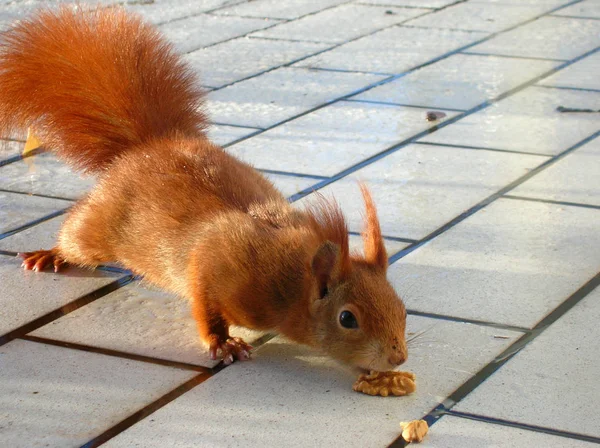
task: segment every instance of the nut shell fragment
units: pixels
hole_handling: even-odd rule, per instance
[[[368,374],[361,374],[353,386],[353,391],[361,392],[370,395],[379,395],[385,397],[389,395],[400,396],[411,394],[416,390],[415,375],[409,372],[397,372],[395,371],[381,372],[372,371]]]
[[[428,432],[428,425],[426,421],[422,420],[414,420],[409,422],[401,422],[400,426],[402,430],[402,438],[408,442],[421,442]]]

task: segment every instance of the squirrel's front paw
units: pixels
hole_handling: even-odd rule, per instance
[[[353,386],[353,390],[371,395],[379,395],[385,397],[389,395],[400,396],[411,394],[416,390],[415,375],[409,372],[397,372],[395,371],[381,372],[372,371],[368,374],[361,374]]]
[[[249,359],[251,355],[251,351],[253,347],[243,341],[243,339],[236,337],[224,340],[215,335],[211,338],[211,342],[209,346],[210,359],[217,360],[219,351],[225,365],[229,365],[236,359],[243,361]]]

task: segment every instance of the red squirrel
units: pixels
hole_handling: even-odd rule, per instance
[[[97,185],[71,208],[53,249],[22,254],[24,268],[39,271],[51,266],[57,271],[65,264],[92,268],[105,262],[118,262],[151,283],[189,299],[201,340],[205,342],[213,359],[220,355],[226,364],[250,357],[250,345],[229,335],[229,325],[275,331],[296,342],[319,348],[335,359],[364,370],[390,370],[407,359],[405,336],[406,311],[403,303],[386,278],[387,257],[374,204],[366,187],[361,186],[365,204],[364,256],[349,253],[347,225],[336,201],[321,198],[305,210],[295,210],[262,174],[209,141],[205,132],[209,124],[203,109],[203,95],[194,73],[154,27],[119,8],[89,9],[62,7],[55,10],[42,10],[4,32],[0,38],[0,135],[31,127],[45,147],[76,168],[99,176]]]

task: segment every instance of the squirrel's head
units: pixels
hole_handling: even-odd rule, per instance
[[[347,231],[343,232],[329,232],[334,236],[319,247],[312,261],[312,269],[316,282],[314,290],[311,311],[315,325],[315,339],[319,346],[332,357],[345,363],[367,370],[388,371],[403,363],[408,357],[405,337],[406,323],[406,310],[402,301],[386,278],[388,262],[375,207],[367,188],[361,185],[366,207],[365,229],[363,233],[365,257],[349,254]],[[320,221],[331,225],[337,219],[344,219],[336,206],[330,206],[327,219]]]

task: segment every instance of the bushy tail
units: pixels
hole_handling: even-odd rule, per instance
[[[27,20],[22,21],[0,36],[0,136],[31,127],[45,148],[54,151],[76,167],[91,172],[103,169],[125,150],[144,141],[176,132],[186,135],[198,135],[204,131],[207,121],[201,109],[203,97],[193,73],[154,27],[144,23],[137,17],[117,8],[85,10],[71,7],[63,7],[55,11],[43,10]]]

